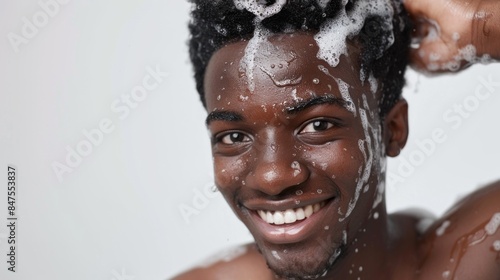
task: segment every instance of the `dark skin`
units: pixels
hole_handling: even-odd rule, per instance
[[[274,51],[258,50],[253,71],[253,89],[249,85],[248,73],[239,68],[248,42],[235,42],[219,50],[212,58],[206,72],[205,87],[208,114],[207,123],[211,135],[215,170],[215,183],[234,212],[254,236],[255,243],[246,246],[247,251],[228,261],[220,261],[207,267],[195,269],[177,277],[176,279],[271,279],[302,278],[320,276],[318,279],[500,279],[500,254],[494,245],[500,240],[500,230],[495,222],[495,215],[500,212],[500,182],[487,186],[465,198],[423,232],[416,230],[421,217],[406,213],[386,214],[384,194],[385,156],[396,157],[405,145],[408,136],[407,103],[401,99],[383,119],[379,117],[377,104],[381,93],[371,93],[369,84],[360,82],[356,55],[343,56],[339,65],[335,69],[316,57],[318,49],[311,34],[297,33],[292,35],[275,35],[269,39]],[[307,218],[286,223],[265,221],[258,213],[282,213],[316,204],[318,209]],[[348,98],[342,91],[342,85],[349,85]]]

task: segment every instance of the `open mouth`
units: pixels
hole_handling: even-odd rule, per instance
[[[295,223],[296,221],[300,221],[310,217],[312,215],[320,210],[326,205],[325,201],[314,204],[296,208],[290,209],[283,211],[276,211],[256,210],[261,219],[270,224],[278,225],[289,224]]]
[[[337,212],[333,210],[337,205],[338,200],[337,197],[332,197],[319,201],[317,200],[303,203],[294,208],[288,200],[288,205],[280,207],[268,205],[269,208],[262,204],[258,206],[252,205],[261,209],[252,211],[250,216],[249,227],[257,239],[262,239],[271,244],[288,244],[301,242],[313,235],[325,233],[325,227],[330,224],[333,215]]]

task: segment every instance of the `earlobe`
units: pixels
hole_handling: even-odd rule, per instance
[[[386,154],[387,156],[394,157],[398,156],[403,148],[406,144],[408,137],[409,132],[408,121],[408,105],[405,99],[400,99],[394,106],[390,111],[385,118],[384,123],[385,129],[384,138],[385,136]]]

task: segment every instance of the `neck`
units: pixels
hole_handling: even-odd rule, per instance
[[[376,215],[372,215],[351,239],[349,239],[348,244],[342,258],[339,259],[325,276],[319,279],[371,279],[376,274],[378,279],[391,279],[394,272],[395,267],[390,265],[396,259],[400,257],[398,246],[401,234],[399,229],[395,223],[389,217],[386,210],[385,201],[376,208]]]

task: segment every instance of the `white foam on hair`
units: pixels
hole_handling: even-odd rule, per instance
[[[378,82],[376,78],[374,77],[373,73],[374,72],[370,73],[368,80],[370,85],[370,89],[373,94],[377,94],[376,93],[378,89]]]
[[[359,0],[355,2],[351,11],[347,12],[346,7],[348,1],[344,0],[342,2],[343,7],[336,17],[328,20],[320,27],[320,31],[316,34],[314,38],[319,48],[317,57],[328,62],[330,66],[335,67],[339,64],[341,54],[348,56],[347,43],[347,39],[351,39],[359,34],[365,23],[366,18],[370,16],[380,16],[383,20],[381,28],[385,31],[390,31],[391,34],[385,49],[389,48],[393,44],[394,40],[392,20],[394,15],[394,11],[390,0],[380,0],[376,1],[370,0]]]
[[[328,4],[331,1],[329,0],[317,0],[318,5],[323,9],[325,9]]]
[[[278,0],[273,4],[267,7],[265,2],[264,4],[263,1],[253,0],[234,0],[234,3],[237,9],[242,10],[244,9],[254,14],[261,21],[276,14],[280,12],[284,6],[288,0]]]

